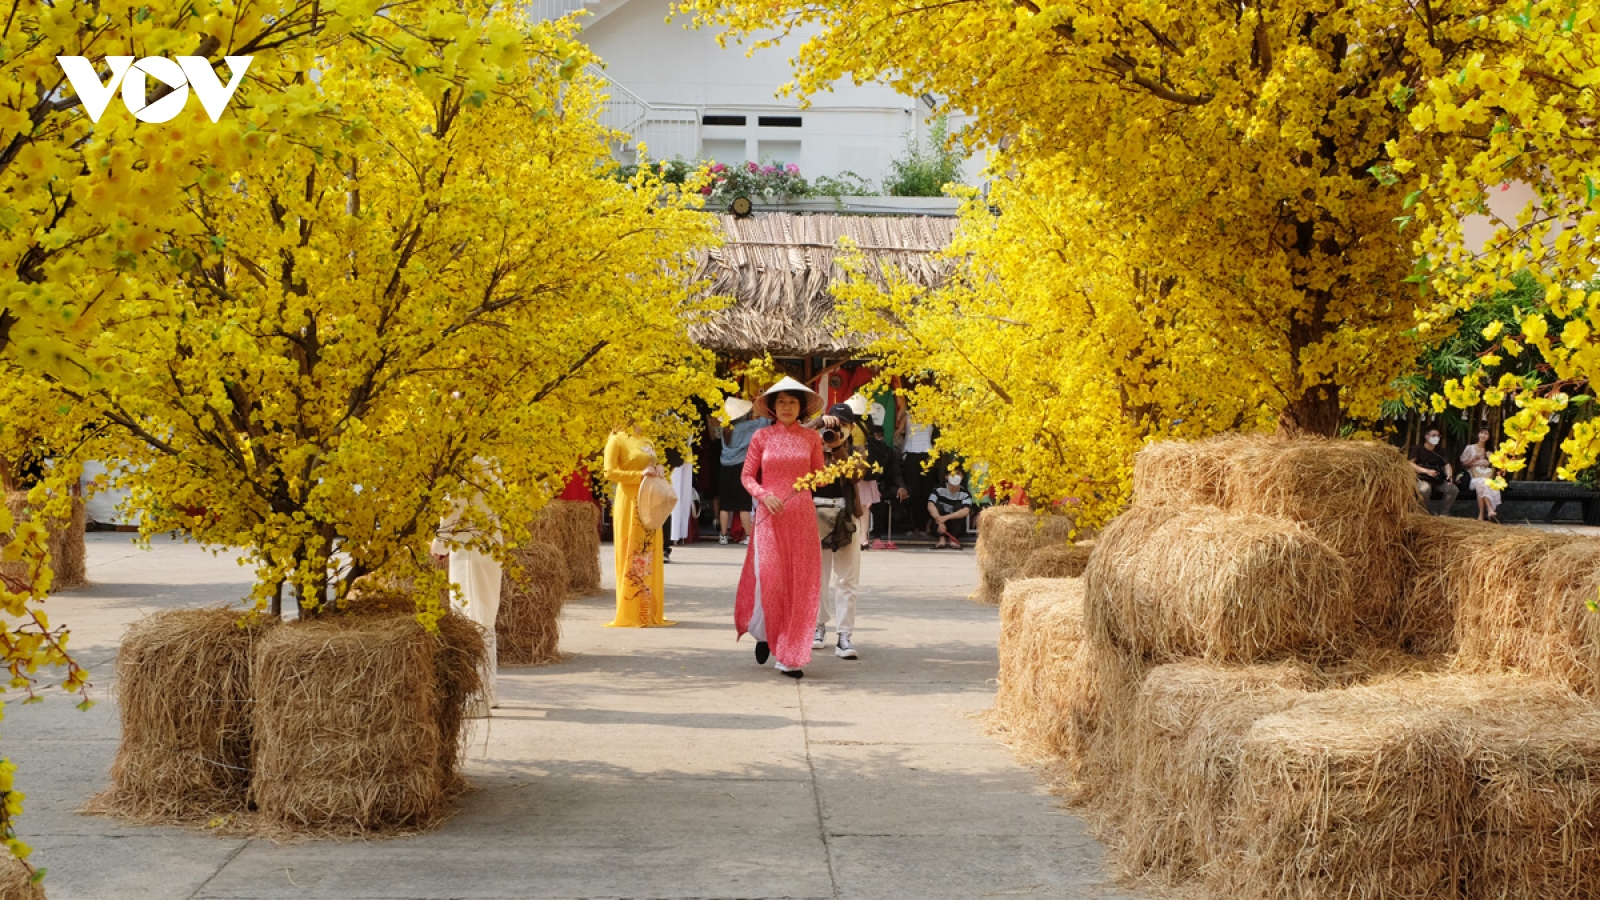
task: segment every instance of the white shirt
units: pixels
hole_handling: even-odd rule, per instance
[[[932,452],[933,446],[931,431],[931,426],[916,424],[908,413],[906,423],[906,436],[903,451],[907,453],[926,454]]]

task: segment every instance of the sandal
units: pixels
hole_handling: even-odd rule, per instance
[[[950,548],[956,550],[962,550],[963,546],[961,542],[951,536],[949,546]]]

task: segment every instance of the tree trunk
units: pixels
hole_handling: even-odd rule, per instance
[[[1322,384],[1312,387],[1283,409],[1279,416],[1278,433],[1285,436],[1291,436],[1299,434],[1330,437],[1337,437],[1343,418],[1338,386]]]

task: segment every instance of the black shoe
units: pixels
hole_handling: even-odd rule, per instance
[[[776,667],[780,673],[790,678],[799,679],[803,677],[803,671],[799,668],[788,668],[780,664]]]
[[[763,665],[768,661],[770,654],[770,650],[768,642],[764,641],[758,641],[755,646],[754,655],[758,664]]]

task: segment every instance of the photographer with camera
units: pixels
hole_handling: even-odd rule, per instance
[[[816,629],[812,646],[814,650],[823,649],[830,617],[836,624],[836,657],[851,660],[859,658],[852,639],[860,571],[861,548],[857,535],[857,526],[862,510],[856,479],[842,477],[815,489],[812,499],[817,511],[821,550],[821,571]],[[833,464],[859,454],[864,461],[867,455],[851,441],[856,422],[853,411],[845,404],[837,404],[811,424],[822,435],[825,464]]]

